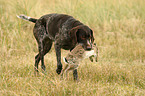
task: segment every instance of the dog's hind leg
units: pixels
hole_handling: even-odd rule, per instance
[[[35,65],[34,69],[35,71],[35,75],[38,74],[38,65],[40,61],[40,56],[44,56],[42,57],[41,58],[41,65],[42,71],[45,71],[44,58],[44,57],[50,50],[52,45],[52,41],[48,38],[46,39],[44,39],[43,45],[43,50],[41,50],[42,47],[39,47],[39,52],[35,57]],[[47,41],[46,42],[46,40],[47,40]],[[45,43],[44,44],[44,42],[45,42]]]
[[[43,48],[44,50],[43,46],[44,46],[42,41],[40,41],[38,47],[39,45],[39,56],[41,61],[41,65],[42,71],[43,73],[45,71],[44,58],[44,52]]]
[[[52,46],[52,40],[50,40],[47,36],[43,41],[43,55],[42,53],[43,57],[42,59],[44,59],[45,53],[46,55],[50,50]],[[44,60],[41,62],[41,67],[44,72],[45,70]]]
[[[35,61],[34,74],[37,75],[38,75],[38,65],[40,61],[40,57],[39,52],[35,57]]]
[[[51,48],[52,44],[52,40],[48,39],[50,38],[48,37],[44,26],[41,26],[35,25],[34,30],[34,35],[37,41],[38,45],[39,52],[35,57],[35,67],[34,68],[35,72],[39,73],[38,72],[38,66],[40,59],[41,61],[41,66],[43,73],[45,70],[44,59],[44,55],[49,52],[49,51]]]

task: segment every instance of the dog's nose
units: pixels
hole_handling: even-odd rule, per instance
[[[87,40],[87,43],[86,50],[91,50],[92,48],[92,46],[89,40]]]

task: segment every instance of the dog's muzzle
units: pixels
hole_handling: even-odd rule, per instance
[[[87,42],[86,50],[91,50],[92,48],[92,44],[88,39]]]

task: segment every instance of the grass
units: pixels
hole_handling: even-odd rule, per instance
[[[95,96],[134,96],[145,96],[145,30],[145,11],[144,0],[89,0],[43,0],[43,2],[40,0],[35,1],[33,0],[0,0],[0,67],[0,96],[14,96],[21,95],[26,96],[30,95],[35,96],[35,95],[46,96],[66,96],[70,95],[77,96],[84,96],[88,95]],[[77,83],[73,81],[71,72],[68,80],[60,80],[60,76],[56,74],[55,70],[56,68],[56,59],[54,50],[53,46],[51,50],[45,57],[46,73],[47,75],[42,74],[39,66],[40,74],[38,77],[34,76],[34,58],[37,53],[37,44],[32,32],[34,24],[27,21],[24,21],[17,18],[16,15],[23,14],[33,17],[39,18],[41,16],[49,13],[63,13],[71,15],[82,22],[90,27],[94,32],[95,41],[98,45],[99,49],[99,62],[95,63],[90,62],[89,59],[84,60],[79,66],[78,71],[80,82]],[[62,56],[66,56],[68,51],[62,50]]]

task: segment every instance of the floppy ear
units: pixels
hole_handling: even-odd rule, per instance
[[[90,28],[91,32],[91,41],[93,44],[94,41],[93,32]]]
[[[71,39],[72,37],[73,44],[77,43],[77,37],[78,27],[75,27],[71,29],[69,34],[70,34]]]

